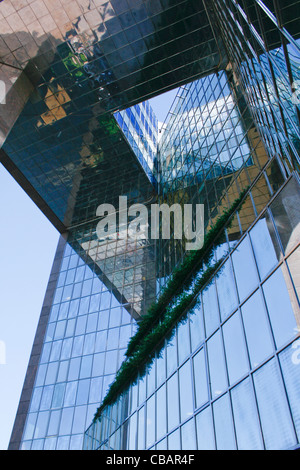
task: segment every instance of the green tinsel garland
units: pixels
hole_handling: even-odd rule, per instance
[[[94,421],[99,418],[103,410],[106,406],[111,405],[121,395],[127,391],[131,384],[135,383],[137,379],[145,375],[147,367],[151,364],[155,357],[155,355],[160,353],[164,346],[163,339],[169,335],[168,340],[171,340],[175,332],[175,326],[180,323],[186,320],[187,314],[196,304],[196,296],[217,271],[224,259],[223,258],[207,269],[198,281],[196,281],[194,288],[190,294],[182,294],[179,303],[172,308],[167,309],[164,316],[164,320],[151,330],[141,341],[138,348],[121,366],[114,381],[111,385],[109,390],[94,418]]]
[[[169,335],[168,339],[171,340],[175,332],[175,328],[177,324],[185,321],[187,314],[197,303],[196,297],[217,271],[227,255],[211,266],[208,266],[199,279],[196,279],[200,263],[208,265],[211,261],[214,248],[213,244],[217,245],[224,227],[229,225],[230,220],[241,204],[249,188],[246,188],[232,205],[217,221],[205,237],[204,244],[201,250],[190,253],[179,267],[174,272],[168,283],[157,302],[152,306],[139,324],[139,329],[129,343],[126,354],[127,360],[123,362],[101,405],[94,416],[94,422],[100,417],[104,408],[116,401],[118,397],[128,390],[130,386],[146,373],[147,368],[164,346],[163,339]],[[176,295],[179,301],[171,306],[169,305]],[[183,291],[189,289],[194,281],[194,285],[189,295]]]

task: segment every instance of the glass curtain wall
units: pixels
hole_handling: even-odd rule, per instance
[[[300,214],[298,209],[293,213],[289,211],[289,201],[300,207],[300,183],[292,177],[284,186],[246,233],[241,236],[235,248],[225,260],[220,269],[199,295],[197,306],[191,309],[186,320],[177,324],[172,337],[165,340],[163,348],[158,350],[155,361],[125,395],[121,396],[114,404],[105,408],[100,418],[94,422],[86,432],[84,448],[89,449],[113,450],[122,449],[190,450],[229,449],[249,450],[264,449],[293,449],[300,445],[300,425],[298,409],[300,384],[299,365],[299,293],[299,283],[295,268],[299,262]],[[231,243],[227,236],[226,242],[228,251]],[[283,231],[282,226],[283,218],[287,223]]]
[[[160,201],[171,203],[205,203],[205,229],[211,228],[224,209],[228,208],[242,190],[251,186],[242,208],[224,233],[223,243],[215,248],[215,260],[228,253],[220,269],[199,295],[197,307],[190,310],[187,321],[178,322],[173,334],[157,352],[155,361],[126,394],[104,409],[101,415],[85,433],[85,448],[104,449],[290,449],[299,447],[299,422],[297,408],[299,397],[299,285],[296,265],[299,254],[299,104],[295,95],[295,82],[298,78],[299,44],[292,11],[297,15],[297,4],[253,1],[218,0],[213,9],[227,49],[229,62],[225,70],[182,87],[178,100],[171,112],[159,149]],[[160,241],[157,250],[157,272],[160,288],[164,285],[174,268],[186,256],[183,244],[175,240]]]

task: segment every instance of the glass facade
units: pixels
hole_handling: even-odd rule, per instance
[[[298,356],[299,352],[299,305],[288,262],[291,253],[297,256],[297,238],[299,234],[299,223],[287,236],[294,240],[286,253],[279,237],[280,222],[275,218],[274,209],[281,197],[297,197],[300,203],[300,184],[291,179],[240,240],[209,284],[199,296],[197,307],[189,312],[188,321],[177,325],[173,339],[166,339],[163,349],[159,349],[155,361],[148,369],[146,374],[112,405],[105,408],[101,417],[86,431],[85,448],[106,450],[119,449],[166,449],[171,450],[210,449],[225,450],[292,449],[299,445],[298,413],[296,403],[300,385],[299,364]],[[257,245],[257,240],[263,240],[264,258],[260,256],[261,244]],[[230,292],[230,306],[224,299]],[[142,413],[146,413],[147,419],[137,419]]]
[[[91,420],[118,368],[124,357],[124,353],[128,340],[135,331],[136,323],[130,314],[107,288],[71,247],[67,244],[64,251],[51,312],[49,318],[32,397],[21,449],[77,449],[82,447],[83,432]]]
[[[87,8],[74,0],[38,18],[48,39],[34,39],[39,51],[29,47],[29,38],[14,30],[11,15],[22,15],[29,27],[28,12],[10,11],[4,1],[1,6],[4,45],[10,50],[5,59],[20,58],[13,46],[22,36],[27,55],[22,63],[33,88],[8,134],[0,151],[2,161],[62,234],[41,318],[41,330],[35,344],[9,448],[23,449],[180,450],[213,449],[294,449],[300,447],[299,387],[300,285],[299,281],[300,203],[299,98],[297,92],[300,58],[299,1],[179,0],[111,1],[93,0]],[[149,209],[153,203],[204,205],[205,233],[209,232],[245,189],[243,204],[234,211],[210,246],[211,260],[200,260],[193,285],[206,274],[210,263],[221,263],[170,328],[155,344],[153,361],[145,360],[136,381],[126,383],[126,393],[118,393],[112,403],[99,410],[110,389],[117,383],[120,367],[131,362],[126,348],[152,304],[160,299],[173,275],[187,258],[186,244],[171,233],[170,239],[129,238],[128,233],[133,217],[124,219],[119,197],[127,196],[128,206],[143,204]],[[179,89],[158,140],[158,124],[148,99],[175,87]],[[115,228],[104,240],[98,237],[97,227],[104,219],[97,209],[103,203],[118,208]],[[164,308],[178,306],[180,300],[176,294]],[[52,19],[59,32],[47,29]]]

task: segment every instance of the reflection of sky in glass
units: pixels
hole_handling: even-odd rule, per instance
[[[257,371],[254,375],[254,382],[265,443],[267,450],[277,450],[286,449],[296,444],[296,440],[288,407],[278,366],[274,359]]]
[[[158,121],[148,100],[125,110],[114,113],[114,117],[122,130],[129,143],[151,181],[153,180],[154,163],[156,158],[158,137]]]
[[[252,252],[248,237],[246,237],[240,244],[234,252],[232,256],[235,274],[236,279],[240,298],[241,301],[253,290],[258,283],[258,279],[256,267],[254,261]]]
[[[223,328],[224,341],[225,347],[228,370],[230,384],[237,382],[242,376],[246,374],[249,368],[248,363],[245,346],[244,335],[243,336],[242,325],[239,316],[239,312],[236,312],[225,324]]]
[[[277,347],[281,347],[295,336],[297,325],[286,284],[282,269],[279,268],[263,285],[263,289],[275,338]]]
[[[276,240],[276,236],[274,232],[274,228],[268,216],[261,219],[256,223],[255,227],[251,230],[250,235],[255,254],[257,264],[261,279],[263,279],[270,272],[273,267],[275,267],[278,261],[278,243]]]
[[[242,313],[249,353],[250,357],[251,365],[254,369],[256,367],[273,352],[273,343],[271,338],[270,329],[268,322],[266,310],[264,306],[262,296],[260,292],[256,292],[242,307]]]

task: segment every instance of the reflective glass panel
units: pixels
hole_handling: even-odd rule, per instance
[[[237,438],[238,450],[262,450],[263,448],[262,438],[254,396],[251,384],[249,379],[246,379],[240,384],[233,388],[231,392],[234,420]]]
[[[138,415],[138,449],[141,450],[145,449],[145,407],[143,407],[139,410]]]
[[[180,433],[180,429],[178,429],[168,436],[168,449],[171,450],[181,450]]]
[[[207,407],[206,409],[199,413],[196,417],[197,439],[198,450],[215,450],[215,442],[213,424],[212,420],[211,407]]]
[[[179,365],[183,362],[186,357],[190,355],[190,344],[189,329],[189,325],[188,321],[184,321],[186,322],[180,324],[177,329],[178,347],[178,351]]]
[[[204,290],[202,297],[203,303],[202,302],[204,313],[205,326],[206,332],[206,336],[209,336],[216,330],[220,323],[219,309],[217,300],[216,289],[213,282],[209,287]]]
[[[168,416],[168,431],[172,430],[176,426],[178,426],[179,422],[179,404],[178,381],[178,377],[176,372],[167,382],[167,394]]]
[[[194,407],[193,404],[192,386],[191,377],[191,364],[188,360],[179,370],[179,375],[180,397],[180,406],[181,422],[182,422],[192,415]]]
[[[221,317],[221,320],[224,321],[230,313],[232,313],[235,308],[237,308],[237,298],[232,269],[230,260],[227,260],[224,265],[218,273],[216,279],[218,294]]]
[[[267,450],[277,450],[286,449],[296,444],[296,439],[284,389],[278,366],[275,360],[271,360],[254,374],[254,382],[264,439],[265,445]]]
[[[299,185],[295,179],[289,180],[289,182],[280,193],[271,205],[271,209],[281,240],[285,253],[288,253],[300,240],[300,194]]]
[[[200,345],[203,340],[204,340],[205,336],[204,324],[203,319],[202,306],[200,305],[194,309],[190,314],[190,332],[191,336],[192,352],[193,350],[194,352],[198,345]]]
[[[264,294],[275,339],[277,347],[280,347],[295,336],[297,329],[297,325],[293,309],[291,303],[284,275],[285,272],[279,267],[274,274],[263,284],[263,290]]]
[[[281,353],[279,357],[286,389],[287,390],[288,398],[291,408],[294,422],[296,430],[298,437],[298,441],[300,441],[300,409],[299,405],[300,401],[300,339],[297,339],[292,345],[287,348]]]
[[[268,214],[267,214],[257,222],[254,227],[250,232],[250,235],[253,247],[260,276],[261,279],[264,279],[269,272],[277,265],[280,255],[280,251],[273,224]]]
[[[251,365],[253,369],[258,366],[262,361],[272,354],[274,348],[272,339],[271,332],[266,310],[263,301],[262,296],[260,291],[257,291],[241,308],[247,342]]]
[[[194,419],[191,419],[181,427],[182,446],[182,450],[195,450],[196,448],[196,432]]]
[[[231,407],[228,393],[221,398],[214,402],[213,406],[213,410],[215,429],[216,436],[217,450],[232,450],[236,449],[232,416]]]
[[[155,439],[155,395],[153,395],[147,402],[147,419],[146,424],[147,422],[146,431],[146,447],[148,448],[154,443]]]
[[[244,335],[240,318],[239,312],[237,312],[223,325],[223,330],[225,350],[225,355],[226,355],[229,379],[231,385],[239,379],[248,372],[249,368],[245,345]]]
[[[196,408],[198,408],[208,401],[208,392],[207,375],[206,368],[205,353],[203,348],[193,357],[193,366],[195,386],[195,392]]]
[[[232,257],[239,296],[242,302],[254,289],[258,283],[258,277],[253,255],[252,250],[248,237],[246,237],[240,244],[234,252],[233,251]]]
[[[298,247],[288,258],[287,260],[289,269],[291,274],[293,283],[297,293],[298,301],[299,303],[300,301],[300,278],[299,274],[300,258],[300,247]],[[295,312],[299,308],[297,303],[297,299],[294,300],[296,304],[294,308]],[[298,315],[298,323],[300,326],[300,319]],[[291,296],[291,300],[292,302],[292,298]]]
[[[157,416],[156,420],[157,432],[157,439],[159,439],[166,434],[167,430],[167,419],[166,412],[167,408],[166,397],[166,387],[164,384],[157,392],[157,399],[156,403],[157,409]]]
[[[222,341],[220,330],[207,342],[208,364],[209,362],[210,379],[211,391],[212,397],[217,397],[226,389],[227,385],[227,378],[225,366],[225,362]]]

